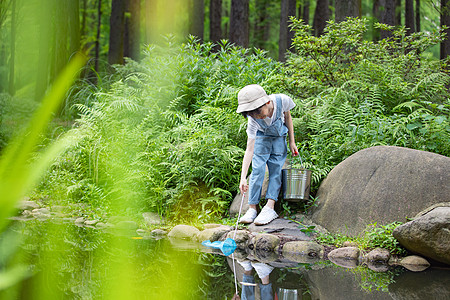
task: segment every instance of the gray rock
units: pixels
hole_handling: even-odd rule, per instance
[[[36,202],[28,200],[23,200],[25,201],[20,201],[17,208],[21,209],[22,210],[32,210],[40,207]]]
[[[197,240],[200,242],[207,240],[210,240],[211,242],[219,240],[221,237],[230,231],[230,227],[228,226],[221,226],[217,227],[203,230],[197,233]]]
[[[391,223],[395,221],[403,221],[408,217],[412,217],[425,208],[437,203],[450,201],[450,158],[433,153],[392,146],[377,146],[362,150],[352,155],[336,166],[322,183],[317,194],[319,205],[312,213],[312,221],[323,226],[332,233],[339,233],[355,236],[363,232],[367,225],[375,222],[382,225]]]
[[[233,230],[228,232],[226,238],[229,238],[234,239],[238,246],[238,247],[241,246],[241,247],[246,245],[248,240],[251,238],[251,235],[249,231],[245,230],[237,230],[235,235],[235,231]]]
[[[100,221],[98,220],[87,220],[83,223],[86,225],[94,226],[95,225]]]
[[[287,242],[283,245],[282,250],[282,256],[291,260],[299,255],[304,256],[311,258],[322,258],[324,251],[324,247],[315,242],[309,241],[290,241],[292,242]],[[297,262],[297,259],[293,260]]]
[[[80,217],[75,220],[75,224],[80,225],[84,224],[85,220],[83,217]]]
[[[401,259],[399,263],[404,267],[409,270],[415,272],[420,272],[426,270],[430,265],[430,264],[425,258],[415,255],[410,255],[412,256],[403,257],[405,258]]]
[[[343,247],[341,248],[335,249],[331,251],[328,255],[329,260],[333,262],[334,262],[338,260],[351,260],[356,261],[356,266],[358,263],[360,254],[360,250],[356,247]]]
[[[293,221],[281,218],[277,218],[268,224],[264,225],[259,225],[251,224],[248,226],[248,230],[254,233],[258,233],[262,232],[266,233],[279,234],[292,239],[299,240],[312,240],[314,234],[308,235],[300,230],[305,227]]]
[[[391,255],[390,254],[389,250],[381,248],[376,248],[368,253],[365,257],[365,260],[372,263],[387,264],[389,261]]]
[[[167,231],[160,229],[155,229],[151,231],[151,234],[154,236],[162,236],[167,235]]]
[[[268,251],[274,251],[275,248],[280,244],[280,240],[277,236],[270,234],[259,234],[255,236],[254,241],[254,248],[259,250]]]
[[[450,205],[447,207],[437,207],[425,214],[396,228],[393,233],[394,237],[399,241],[402,246],[414,253],[419,254],[439,262],[450,265]]]
[[[32,212],[34,214],[39,214],[50,215],[50,211],[46,208],[35,208],[37,209],[33,209]]]
[[[168,236],[171,238],[174,238],[191,240],[195,240],[199,231],[198,229],[192,226],[186,225],[177,225],[169,232]]]

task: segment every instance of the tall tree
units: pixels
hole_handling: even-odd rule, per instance
[[[400,26],[402,25],[401,21],[402,11],[403,11],[401,3],[402,5],[402,0],[395,0],[395,20],[394,25],[396,26]]]
[[[124,42],[124,46],[123,55],[132,59],[138,61],[140,57],[140,0],[126,0],[126,4],[125,9],[127,13],[125,15]]]
[[[286,52],[290,47],[292,43],[293,36],[293,32],[289,28],[290,21],[289,20],[290,16],[296,16],[296,0],[281,0],[280,28],[279,39],[279,60],[283,62],[286,61],[286,55],[285,57]]]
[[[253,45],[258,48],[265,48],[266,44],[268,40],[270,27],[270,21],[269,10],[270,0],[255,0],[255,12],[256,16],[255,20],[253,33],[254,33]]]
[[[335,22],[340,22],[345,21],[347,17],[361,17],[361,0],[335,0]]]
[[[314,35],[317,36],[323,35],[322,34],[326,26],[326,22],[329,20],[330,16],[329,1],[327,0],[317,0],[316,8],[315,10],[313,22],[313,27]]]
[[[230,42],[243,47],[248,47],[249,43],[249,0],[231,0],[230,21],[230,27],[229,38]]]
[[[446,36],[445,40],[442,41],[440,45],[440,58],[443,59],[447,58],[448,55],[450,55],[450,0],[441,0],[440,17],[440,21],[441,29],[444,25],[445,26],[449,27],[445,30]]]
[[[192,1],[190,9],[191,10],[190,12],[189,33],[195,36],[201,40],[205,39],[204,38],[204,0],[190,0]]]
[[[421,31],[421,27],[420,16],[421,16],[420,9],[420,0],[416,0],[415,3],[415,19],[416,31],[419,32]]]
[[[97,73],[99,72],[100,44],[101,29],[102,9],[102,0],[97,0],[97,18],[96,31],[95,50],[95,70]]]
[[[310,0],[303,0],[300,4],[298,10],[298,17],[302,19],[303,20],[305,24],[309,24],[309,20],[310,12],[309,14],[310,6]]]
[[[10,59],[9,82],[9,94],[14,96],[15,92],[15,84],[14,86],[15,80],[15,55],[16,33],[16,1],[12,1],[11,18],[11,30],[10,35],[11,33],[10,55]]]
[[[50,82],[52,82],[58,75],[67,63],[69,54],[67,46],[68,42],[68,24],[67,19],[68,11],[68,2],[72,0],[61,0],[59,1],[54,1],[55,10],[53,10],[55,22],[53,24],[54,39],[53,41],[54,49],[52,67],[50,75]]]
[[[379,0],[380,4],[380,22],[388,25],[395,26],[395,15],[396,11],[395,6],[396,5],[395,0]],[[384,39],[391,36],[391,32],[389,31],[382,30],[380,34],[381,39]]]
[[[49,81],[49,76],[50,54],[49,48],[50,42],[50,37],[52,30],[51,26],[53,15],[53,10],[49,8],[50,9],[41,9],[37,11],[39,21],[39,27],[38,31],[39,36],[38,45],[38,62],[36,75],[36,79],[35,94],[34,96],[37,101],[41,100],[44,95],[48,85]]]
[[[68,12],[69,38],[69,55],[71,56],[80,49],[80,15],[79,4],[80,6],[79,0],[72,0],[68,2],[68,8],[67,12]]]
[[[407,29],[407,34],[411,34],[415,32],[414,4],[414,0],[405,0],[405,26]]]
[[[125,0],[112,0],[111,8],[110,25],[109,49],[108,58],[108,62],[111,64],[123,64],[124,36],[125,10]]]
[[[221,25],[222,19],[222,0],[210,0],[210,41],[215,42],[219,42],[222,38],[222,23]]]

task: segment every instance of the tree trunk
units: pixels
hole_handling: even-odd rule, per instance
[[[11,40],[10,49],[9,82],[9,94],[14,96],[15,92],[15,48],[16,40],[15,42],[16,36],[16,1],[12,1],[11,16]]]
[[[335,3],[335,21],[336,23],[340,22],[345,21],[347,17],[361,17],[361,0],[336,0]]]
[[[190,0],[193,1],[192,3],[190,15],[190,24],[189,33],[199,38],[202,42],[204,38],[204,0]]]
[[[265,48],[268,37],[266,34],[266,29],[269,24],[269,17],[268,12],[269,0],[256,0],[255,7],[255,11],[256,15],[254,27],[254,46],[258,48]]]
[[[289,28],[290,23],[289,19],[290,15],[295,17],[296,9],[296,0],[281,0],[280,28],[279,39],[279,61],[285,62],[287,57],[285,56],[286,52],[290,47],[292,43],[293,36],[293,32]]]
[[[231,0],[230,25],[230,29],[229,38],[230,42],[243,47],[248,47],[249,43],[249,0]]]
[[[395,0],[395,13],[394,11],[395,17],[395,26],[400,26],[402,25],[401,20],[402,10],[402,6],[401,4],[402,0]]]
[[[395,25],[395,0],[380,0],[380,23],[381,23],[393,26]],[[380,35],[381,39],[384,39],[389,37],[393,34],[389,31],[381,30]]]
[[[445,26],[449,27],[449,28],[445,30],[446,36],[445,40],[441,42],[440,47],[440,59],[445,59],[449,55],[450,55],[450,0],[441,0],[441,12],[440,21],[441,29],[444,25]]]
[[[124,45],[124,41],[125,5],[125,1],[121,0],[112,0],[111,8],[110,25],[109,51],[108,58],[108,62],[111,64],[123,64]]]
[[[415,32],[415,28],[414,9],[414,1],[412,0],[405,0],[405,26],[407,30],[407,34],[409,35]]]
[[[50,36],[52,33],[52,29],[51,24],[53,16],[52,17],[53,10],[49,9],[43,10],[38,10],[38,19],[42,21],[39,24],[39,39],[38,43],[39,47],[38,54],[38,65],[36,75],[36,79],[35,94],[34,96],[36,101],[40,101],[44,95],[48,85],[49,79],[49,75],[50,53],[49,49],[50,43]]]
[[[222,0],[210,0],[210,41],[217,43],[218,42],[222,39],[222,23],[221,25],[222,19]]]
[[[68,50],[67,46],[68,42],[68,37],[67,33],[68,31],[67,14],[68,16],[67,8],[67,4],[69,0],[57,0],[53,3],[55,3],[56,10],[54,16],[56,21],[54,24],[54,28],[53,32],[55,32],[53,44],[54,44],[54,58],[52,72],[50,78],[50,83],[56,78],[67,63],[68,59]]]
[[[140,0],[126,0],[126,12],[124,34],[124,57],[128,57],[136,61],[138,61],[140,57]]]
[[[97,12],[97,28],[95,46],[95,70],[97,74],[99,71],[99,61],[100,41],[101,28],[102,8],[102,0],[96,0],[98,1]]]
[[[309,10],[310,12],[310,0],[303,0],[303,4],[299,6],[299,15],[298,13],[299,18],[302,18],[305,24],[309,24],[309,19],[310,15]]]
[[[72,57],[74,53],[80,50],[80,21],[79,0],[69,0],[68,5],[69,5],[68,10],[69,32],[69,56]]]
[[[81,26],[80,33],[83,40],[86,34],[86,30],[87,14],[87,0],[82,0],[83,6],[81,17]]]
[[[416,28],[416,32],[420,32],[421,31],[421,27],[420,16],[421,16],[420,9],[420,0],[416,0],[415,3],[416,3],[415,10],[415,16]]]
[[[318,36],[322,35],[324,30],[326,26],[326,22],[328,21],[330,17],[329,2],[328,0],[317,0],[317,3],[314,15],[313,23],[313,27],[314,35]]]

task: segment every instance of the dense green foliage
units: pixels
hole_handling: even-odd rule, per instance
[[[241,162],[246,143],[245,119],[235,113],[237,91],[246,84],[259,83],[270,93],[286,93],[292,96],[297,105],[292,112],[297,142],[304,165],[313,170],[313,196],[321,181],[334,166],[358,150],[377,145],[394,145],[430,151],[450,156],[450,138],[448,89],[449,77],[442,71],[443,62],[428,59],[423,51],[441,40],[442,36],[439,32],[427,35],[420,33],[406,37],[404,29],[382,28],[393,30],[392,38],[371,43],[362,39],[367,30],[366,20],[350,19],[339,24],[330,22],[325,34],[320,37],[310,36],[310,27],[294,19],[295,37],[295,51],[285,65],[275,62],[261,50],[239,48],[224,42],[214,50],[214,45],[190,40],[180,47],[167,40],[167,47],[148,46],[142,62],[129,61],[125,66],[116,66],[117,73],[95,92],[95,100],[71,99],[82,114],[74,129],[82,139],[57,160],[41,185],[37,195],[46,195],[57,203],[62,201],[87,203],[104,208],[109,207],[109,199],[132,199],[138,211],[152,210],[174,221],[212,220],[224,214],[237,189]],[[93,87],[80,84],[74,96],[87,95]],[[294,167],[301,162],[293,159]],[[126,207],[130,213],[133,208]]]

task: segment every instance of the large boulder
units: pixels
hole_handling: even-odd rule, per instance
[[[324,227],[331,232],[355,236],[361,233],[367,225],[375,223],[383,225],[398,221],[404,222],[407,217],[412,217],[425,208],[437,203],[450,201],[450,158],[433,153],[405,148],[390,146],[377,146],[362,150],[352,155],[336,166],[322,183],[317,194],[319,201],[317,208],[312,212],[312,221]]]
[[[394,237],[399,241],[401,245],[412,252],[417,253],[437,261],[450,265],[450,202],[447,207],[437,207],[410,222],[408,222],[396,228],[393,233]]]

